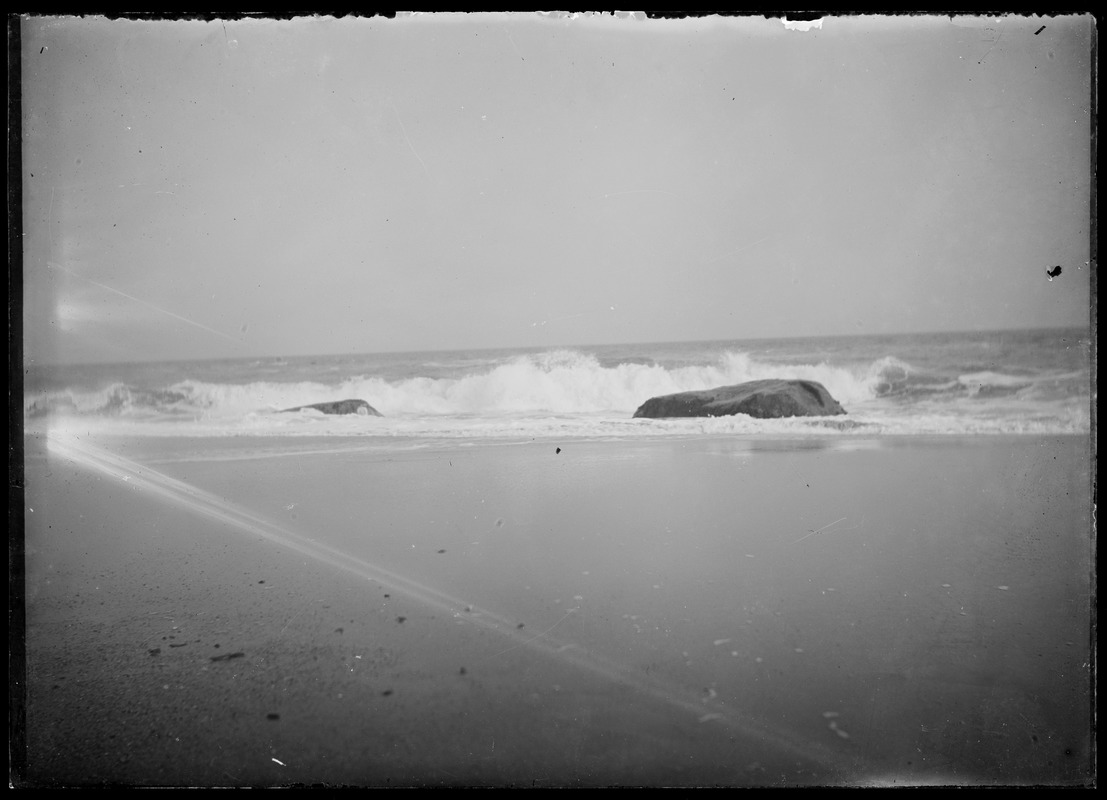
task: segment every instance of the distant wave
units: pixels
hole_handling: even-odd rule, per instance
[[[758,359],[741,350],[724,350],[705,362],[663,365],[637,357],[604,365],[594,355],[567,348],[486,361],[457,376],[384,378],[354,374],[333,382],[310,380],[281,382],[264,379],[239,384],[184,379],[162,387],[143,387],[117,382],[95,389],[73,387],[27,395],[24,402],[25,420],[80,418],[83,425],[97,420],[165,427],[165,433],[195,430],[201,435],[373,432],[392,436],[457,436],[604,435],[640,434],[642,426],[626,427],[635,409],[650,397],[770,378],[806,379],[821,382],[849,413],[849,423],[753,420],[745,417],[707,424],[711,431],[739,433],[884,432],[908,433],[1057,431],[1084,430],[1088,400],[1086,373],[1019,375],[996,371],[930,374],[892,355],[844,366],[825,363],[784,364]],[[316,413],[275,414],[282,409],[347,398],[365,399],[385,416],[367,422],[328,418]],[[697,432],[702,423],[654,421],[652,432]]]

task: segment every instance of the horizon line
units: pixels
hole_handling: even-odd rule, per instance
[[[603,347],[738,342],[784,341],[806,339],[836,339],[869,337],[1012,333],[1055,330],[1078,330],[1092,333],[1092,323],[1081,325],[1054,325],[974,329],[926,330],[871,333],[847,333],[783,336],[768,336],[725,338],[602,342],[567,344],[500,346],[496,347],[464,347],[397,350],[371,350],[303,353],[262,353],[212,357],[140,358],[122,361],[46,361],[30,362],[24,359],[22,366],[26,369],[31,362],[40,367],[60,368],[159,363],[165,364],[199,362],[236,361],[253,359],[326,358],[337,356],[367,356],[410,355],[422,353],[441,353],[507,351],[546,351],[563,349]]]

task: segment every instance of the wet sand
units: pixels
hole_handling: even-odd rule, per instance
[[[1050,437],[755,442],[724,439],[389,447],[357,439],[144,439],[62,443],[50,450],[33,436],[26,439],[27,779],[34,785],[517,785],[521,786],[652,785],[1085,784],[1091,771],[1089,442],[1084,438]]]

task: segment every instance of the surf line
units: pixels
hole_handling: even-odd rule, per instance
[[[208,492],[89,443],[47,433],[48,451],[81,467],[121,480],[136,490],[143,491],[327,565],[380,584],[415,601],[512,639],[512,646],[490,657],[497,657],[517,647],[526,647],[575,667],[626,686],[697,719],[704,720],[702,697],[637,672],[628,667],[578,646],[556,640],[547,634],[580,609],[576,608],[538,636],[520,635],[507,618],[479,608],[411,579],[285,529]],[[809,741],[734,710],[721,708],[719,715],[707,714],[711,721],[762,745],[815,763],[837,776],[856,770],[856,762],[820,743]]]

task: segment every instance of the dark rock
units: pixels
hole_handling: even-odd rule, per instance
[[[776,418],[798,416],[826,416],[846,414],[841,406],[820,383],[814,381],[770,379],[700,391],[686,392],[649,399],[636,410],[634,418],[709,417],[743,414],[758,418]]]
[[[325,414],[335,415],[356,414],[375,416],[383,416],[365,401],[358,399],[349,399],[349,400],[326,402],[285,409],[284,412],[294,412],[309,408],[320,411]]]

